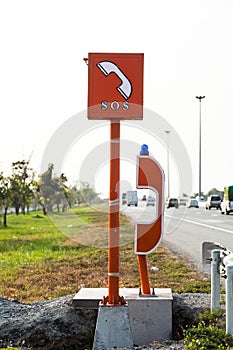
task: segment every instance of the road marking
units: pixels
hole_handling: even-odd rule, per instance
[[[217,230],[224,232],[231,233],[233,234],[233,231],[231,230],[225,229],[210,225],[202,223],[196,222],[192,220],[184,219],[180,218],[170,215],[165,214],[166,217],[174,218],[175,219],[189,223],[205,227]]]

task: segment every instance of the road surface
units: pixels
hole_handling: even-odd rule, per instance
[[[199,268],[202,268],[202,243],[205,241],[212,241],[217,242],[233,251],[233,215],[222,215],[220,211],[215,209],[206,210],[203,204],[203,206],[199,208],[187,208],[184,206],[180,206],[179,209],[173,208],[165,209],[164,226],[164,232],[162,241],[175,251]],[[143,202],[139,202],[139,207],[127,207],[122,210],[123,213],[128,216],[136,222],[149,221],[153,220],[156,216],[154,207],[147,208]]]

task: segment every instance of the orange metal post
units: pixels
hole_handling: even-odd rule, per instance
[[[121,299],[119,295],[119,255],[120,233],[119,201],[120,183],[120,121],[111,120],[110,133],[110,182],[109,205],[109,226],[108,233],[109,237],[108,266],[108,292],[107,303],[111,305],[116,305],[121,303]]]
[[[138,255],[138,260],[139,268],[141,283],[142,290],[142,294],[146,295],[150,295],[151,294],[150,290],[150,286],[148,272],[147,264],[146,255]]]

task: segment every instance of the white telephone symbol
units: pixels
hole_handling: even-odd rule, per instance
[[[127,77],[125,75],[119,68],[117,65],[109,61],[102,61],[97,64],[97,67],[102,71],[105,76],[107,76],[111,73],[115,73],[119,78],[121,81],[121,85],[116,88],[121,95],[127,100],[131,95],[132,91],[132,87],[131,83]]]

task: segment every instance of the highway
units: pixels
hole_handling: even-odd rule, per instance
[[[227,215],[222,215],[220,211],[215,209],[206,210],[203,202],[200,208],[188,208],[184,206],[180,206],[178,209],[174,208],[165,209],[164,222],[164,233],[161,241],[175,252],[186,259],[197,267],[202,268],[201,262],[202,252],[202,241],[212,241],[217,242],[224,246],[233,252],[233,214]],[[143,202],[139,202],[139,207],[127,207],[122,210],[123,213],[128,216],[136,222],[148,222],[152,220],[156,217],[155,208],[151,206],[147,208]]]

